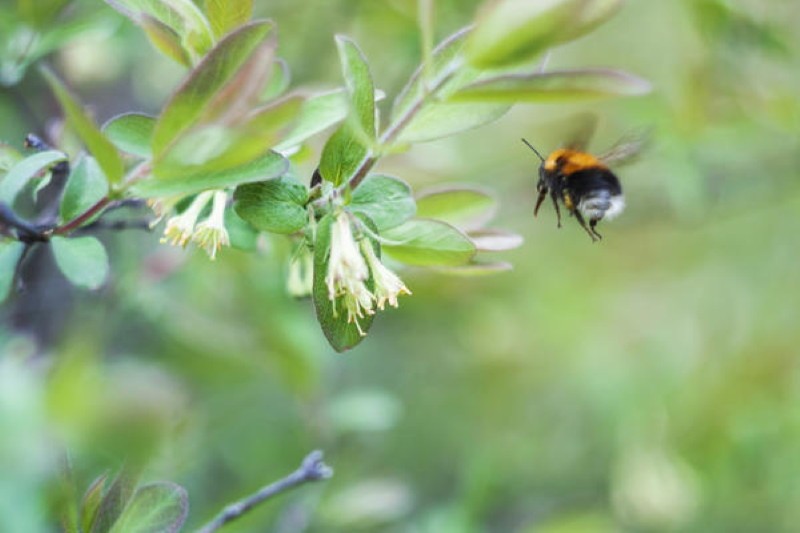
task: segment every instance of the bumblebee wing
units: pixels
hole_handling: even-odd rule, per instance
[[[599,159],[609,166],[617,166],[634,162],[637,158],[650,143],[652,134],[648,131],[630,135],[622,138],[606,152],[598,157]]]
[[[566,148],[578,151],[587,151],[587,148],[597,128],[598,119],[596,114],[587,112],[575,115],[571,120],[571,128],[565,136],[568,141],[564,148]]]

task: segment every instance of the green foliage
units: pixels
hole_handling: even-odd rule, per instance
[[[0,241],[0,302],[4,301],[7,297],[11,289],[16,271],[17,264],[21,257],[25,247],[23,243],[15,241]]]
[[[529,74],[525,75],[507,75],[484,79],[459,89],[450,99],[457,101],[492,102],[504,102],[509,103],[526,102],[567,101],[598,98],[641,95],[650,92],[651,88],[648,82],[640,78],[624,72],[607,69],[593,69]]]
[[[154,117],[137,113],[127,113],[114,117],[103,126],[103,132],[110,141],[121,151],[143,158],[151,157],[151,142],[156,122]]]
[[[191,0],[106,0],[107,3],[137,24],[142,24],[147,34],[159,50],[163,51],[167,49],[174,50],[178,43],[185,53],[171,52],[167,54],[174,59],[187,56],[193,59],[203,57],[214,44],[214,38],[209,22]],[[175,43],[165,47],[164,35],[173,34]],[[153,32],[154,23],[158,24],[159,29]],[[143,20],[151,21],[143,24]]]
[[[111,533],[148,533],[152,532],[175,533],[181,530],[188,514],[189,507],[188,496],[184,488],[173,483],[165,482],[158,482],[138,487],[118,519],[109,531]]]
[[[222,0],[205,0],[205,11],[214,33],[217,38],[221,38],[230,31],[246,23],[251,18],[253,9],[253,0],[237,0],[233,2]]]
[[[375,107],[375,89],[366,59],[355,43],[346,37],[337,36],[336,41],[349,98],[349,113],[346,120],[329,139],[324,148],[320,160],[319,171],[323,178],[338,186],[351,178],[366,158],[376,140]]]
[[[271,180],[239,186],[234,195],[234,207],[237,214],[243,219],[259,230],[282,234],[290,234],[302,230],[308,222],[308,213],[305,206],[308,198],[307,191],[304,186],[288,177],[280,177]]]
[[[251,106],[256,103],[267,82],[271,70],[276,42],[274,27],[271,21],[257,21],[244,26],[226,36],[197,66],[179,87],[164,108],[157,121],[152,140],[155,175],[163,179],[170,179],[189,173],[223,170],[241,165],[258,156],[249,142],[242,147],[237,146],[264,118],[253,112]],[[269,145],[260,147],[262,153],[269,149]]]
[[[372,174],[367,177],[353,193],[348,207],[351,212],[364,214],[373,221],[378,231],[382,231],[398,226],[414,216],[416,207],[410,186],[405,182],[399,179],[382,175]]]
[[[317,317],[323,332],[331,346],[338,352],[349,350],[361,342],[373,323],[374,315],[369,313],[350,321],[345,301],[346,296],[338,296],[331,299],[326,279],[331,258],[331,237],[334,217],[331,213],[321,219],[316,228],[316,235],[314,243],[314,264],[312,296]],[[374,280],[371,276],[364,280],[367,290],[374,290]],[[374,248],[376,254],[380,255],[380,245],[370,239],[370,243]],[[375,231],[374,225],[365,216],[362,220]]]
[[[10,204],[12,204],[19,194],[32,178],[46,171],[54,164],[66,160],[66,155],[61,152],[53,150],[48,150],[27,157],[19,161],[13,166],[8,171],[0,183],[0,201]]]
[[[281,176],[285,173],[288,167],[288,161],[283,157],[275,152],[268,152],[264,155],[248,163],[222,171],[207,172],[199,172],[184,175],[170,179],[147,179],[136,183],[129,188],[133,194],[147,198],[165,196],[179,196],[186,195],[209,189],[219,189]]]
[[[101,242],[93,237],[79,237],[75,238],[53,237],[51,244],[57,265],[70,282],[78,286],[90,289],[97,289],[104,283],[108,276],[109,269],[108,256]]]
[[[410,265],[421,266],[451,266],[463,264],[469,261],[476,252],[476,248],[467,236],[451,225],[441,221],[422,219],[416,219],[407,222],[400,226],[384,232],[383,236],[387,239],[383,248],[386,253],[397,260]]]
[[[60,206],[60,216],[62,221],[68,221],[77,217],[99,201],[108,194],[108,184],[100,168],[95,159],[89,156],[83,156],[78,160],[69,177]]]
[[[480,228],[494,216],[497,210],[497,200],[491,193],[485,190],[473,187],[459,187],[449,186],[432,189],[421,192],[417,198],[417,213],[419,217],[428,218],[434,218],[451,224],[463,230]]]
[[[611,16],[622,4],[622,0],[548,0],[526,3],[513,0],[499,0],[488,3],[478,18],[475,30],[470,37],[466,55],[471,64],[479,68],[496,68],[520,65],[535,58],[551,46],[574,39],[588,32]]]

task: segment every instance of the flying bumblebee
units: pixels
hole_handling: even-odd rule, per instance
[[[609,164],[629,159],[641,150],[643,142],[640,138],[619,143],[607,153],[601,156],[595,156],[583,150],[584,142],[574,142],[566,147],[555,150],[545,158],[526,139],[521,140],[538,156],[541,161],[537,186],[538,196],[534,211],[534,217],[549,193],[557,215],[557,226],[561,227],[560,201],[594,241],[603,239],[596,229],[597,223],[604,218],[611,219],[617,216],[624,210],[625,201],[621,185],[617,177],[609,168]]]

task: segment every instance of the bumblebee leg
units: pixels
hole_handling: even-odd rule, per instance
[[[539,209],[544,200],[545,199],[548,192],[547,188],[543,188],[539,190],[539,194],[537,200],[534,210],[534,217],[536,217]]]
[[[600,239],[602,239],[602,235],[601,235],[597,232],[596,228],[597,222],[600,220],[594,219],[590,219],[589,224],[589,226],[592,232],[595,235]]]
[[[580,224],[589,235],[593,242],[598,240],[595,236],[595,232],[589,228],[579,210],[574,210],[573,213],[576,218]]]
[[[550,194],[552,201],[554,205],[557,216],[557,227],[561,229],[561,215],[557,197],[555,191],[551,191]]]

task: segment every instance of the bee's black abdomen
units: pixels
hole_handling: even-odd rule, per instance
[[[618,196],[622,194],[622,190],[621,185],[618,179],[609,169],[597,167],[598,168],[589,168],[572,173],[566,177],[567,186],[576,199],[586,195],[593,191],[597,191],[601,190],[606,191],[612,196]]]

